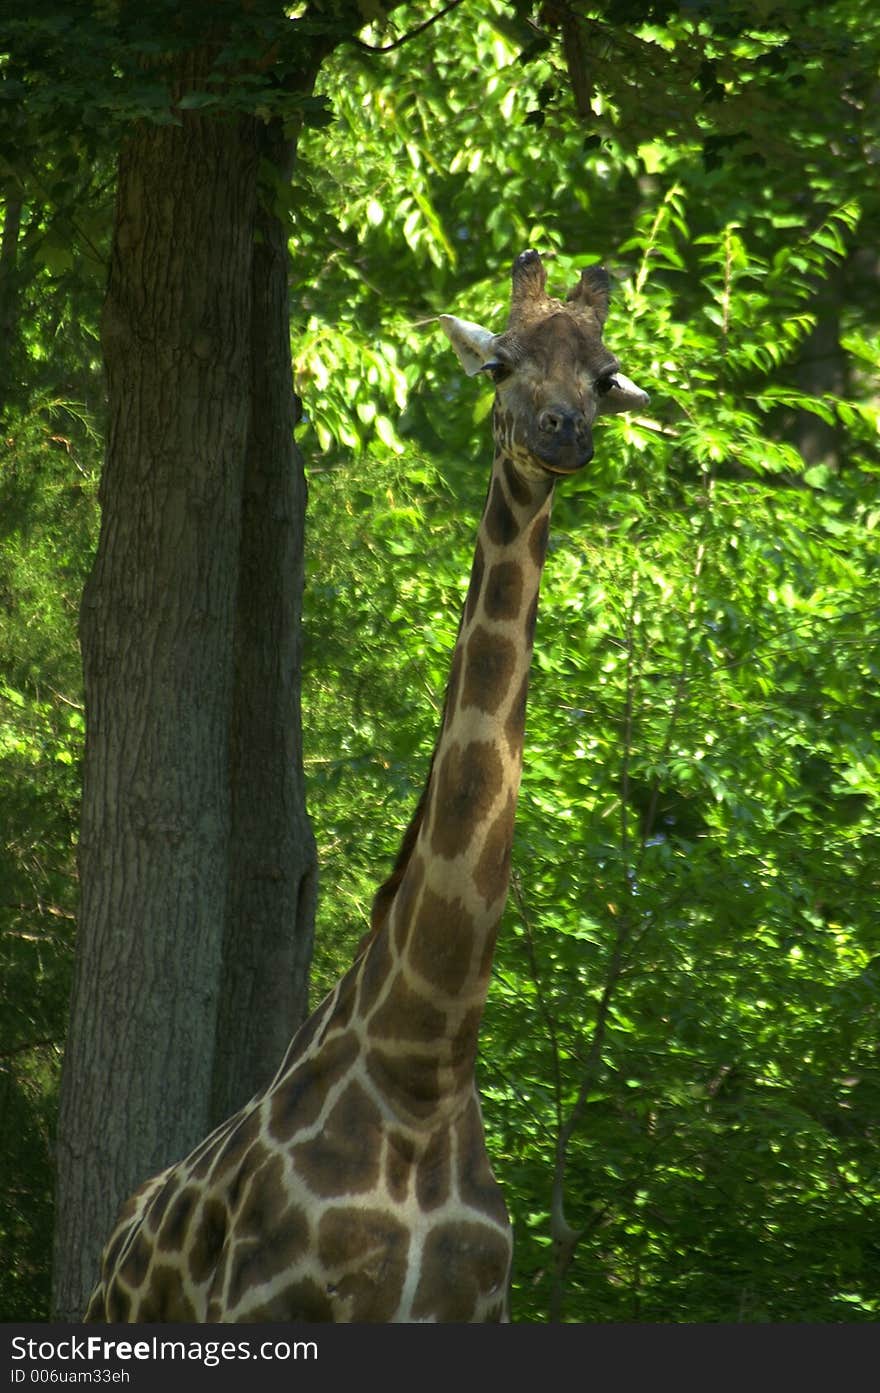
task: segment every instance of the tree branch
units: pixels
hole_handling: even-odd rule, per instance
[[[388,45],[382,46],[369,45],[355,36],[351,40],[359,49],[365,52],[382,55],[392,52],[416,37],[463,3],[463,0],[450,0],[450,2],[429,18]]]

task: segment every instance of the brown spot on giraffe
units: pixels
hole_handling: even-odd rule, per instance
[[[151,1273],[149,1291],[141,1307],[140,1320],[144,1322],[183,1323],[194,1321],[196,1314],[195,1308],[185,1289],[183,1275],[174,1265],[156,1265]]]
[[[509,456],[501,455],[501,468],[508,492],[513,502],[523,507],[530,503],[532,496],[531,490],[525,480],[517,471],[515,466]]]
[[[225,1242],[228,1224],[228,1216],[225,1206],[217,1196],[210,1196],[204,1200],[196,1225],[194,1238],[188,1252],[189,1275],[194,1283],[202,1284],[210,1278],[217,1264]]]
[[[502,634],[496,634],[482,625],[476,625],[467,641],[461,707],[472,706],[490,714],[494,713],[506,698],[511,677],[516,668],[517,650],[513,641]]]
[[[502,1192],[489,1164],[486,1152],[482,1119],[478,1100],[473,1096],[458,1122],[455,1134],[455,1142],[458,1161],[457,1171],[461,1196],[470,1209],[485,1214],[500,1224],[506,1211]]]
[[[461,645],[457,644],[454,654],[445,698],[443,724],[445,728],[452,720],[457,707],[462,667],[464,656],[464,651]]]
[[[474,740],[462,747],[457,741],[453,742],[443,756],[435,772],[436,784],[431,806],[431,849],[435,855],[453,859],[470,845],[476,832],[490,812],[503,785],[504,770],[494,741]]]
[[[332,1011],[328,1015],[327,1020],[322,1032],[324,1039],[330,1031],[344,1030],[350,1022],[355,1005],[357,994],[357,979],[354,973],[348,973],[341,983],[336,1001]]]
[[[440,1081],[440,1067],[437,1061],[412,1052],[392,1053],[374,1046],[364,1057],[368,1077],[395,1117],[411,1124],[429,1120],[436,1113],[443,1094]]]
[[[276,1086],[270,1096],[270,1136],[277,1142],[288,1142],[305,1128],[312,1126],[317,1119],[329,1090],[337,1081],[346,1075],[359,1052],[359,1041],[353,1032],[328,1039],[318,1059],[308,1059],[291,1071],[283,1086]]]
[[[416,1152],[415,1143],[412,1136],[402,1132],[391,1131],[386,1136],[385,1181],[388,1192],[392,1200],[399,1203],[405,1200],[408,1194],[415,1167],[414,1165]]]
[[[468,1081],[472,1077],[476,1058],[479,1027],[483,1012],[482,1002],[463,1014],[460,1024],[450,1043],[450,1063],[463,1093]],[[491,961],[491,952],[485,952],[484,957],[485,970],[480,974],[487,980]]]
[[[379,1041],[396,1039],[405,1040],[436,1039],[446,1031],[446,1013],[433,1005],[422,992],[413,989],[399,972],[393,979],[392,984],[382,1003],[369,1018],[368,1029],[370,1037]]]
[[[199,1202],[201,1192],[193,1186],[188,1186],[178,1193],[173,1202],[167,1210],[158,1232],[157,1247],[160,1251],[176,1252],[180,1248],[183,1238],[190,1226],[194,1211]]]
[[[227,1123],[210,1135],[193,1153],[191,1174],[195,1179],[200,1179],[207,1175],[212,1167],[221,1148],[233,1125],[231,1118]],[[158,1223],[164,1208],[158,1208],[158,1198],[152,1205],[149,1216],[151,1226]],[[172,1177],[172,1186],[176,1185],[176,1178]]]
[[[308,1250],[311,1236],[309,1223],[303,1211],[296,1206],[283,1204],[276,1220],[271,1219],[271,1205],[265,1203],[250,1210],[243,1220],[229,1263],[229,1278],[226,1298],[233,1309],[240,1304],[248,1291],[256,1287],[261,1287],[293,1268]]]
[[[357,1012],[361,1019],[369,1014],[383,990],[393,964],[393,959],[387,935],[380,933],[373,940],[364,958],[361,968]]]
[[[276,1296],[255,1311],[249,1319],[264,1322],[289,1322],[326,1323],[334,1320],[334,1306],[326,1291],[312,1278],[302,1277],[281,1290]]]
[[[515,815],[515,797],[509,792],[506,803],[487,831],[482,851],[474,872],[474,884],[488,907],[505,895],[508,887]]]
[[[117,1278],[111,1283],[106,1300],[106,1316],[98,1314],[92,1314],[94,1308],[91,1302],[85,1317],[86,1321],[105,1319],[112,1323],[127,1323],[131,1318],[130,1313],[133,1300]]]
[[[452,1180],[451,1159],[451,1139],[447,1128],[441,1128],[430,1140],[419,1160],[415,1175],[416,1183],[415,1192],[420,1209],[427,1214],[446,1202],[450,1193]]]
[[[320,1197],[360,1194],[373,1189],[379,1179],[382,1141],[381,1112],[358,1079],[347,1084],[329,1113],[317,1135],[292,1149],[291,1158],[294,1167],[313,1195]]]
[[[407,1268],[409,1237],[407,1227],[398,1219],[381,1209],[335,1208],[324,1214],[319,1227],[317,1253],[330,1278],[333,1295],[347,1312],[349,1320],[387,1323],[393,1319],[398,1306]]]
[[[421,853],[415,851],[402,879],[395,906],[394,920],[395,928],[395,942],[399,952],[407,943],[409,929],[425,879],[425,863]]]
[[[533,564],[537,567],[542,567],[545,560],[549,538],[549,516],[543,515],[538,517],[532,525],[529,535],[529,548]]]
[[[464,611],[464,621],[467,626],[472,622],[474,611],[481,595],[485,566],[485,554],[482,541],[478,538],[476,548]]]
[[[225,1192],[225,1196],[230,1210],[236,1216],[240,1214],[243,1201],[246,1196],[255,1173],[267,1154],[265,1149],[256,1141],[247,1151],[233,1173]]]
[[[130,1288],[138,1288],[143,1284],[153,1256],[154,1249],[143,1229],[139,1229],[135,1235],[133,1240],[119,1266],[119,1275]]]
[[[537,604],[533,603],[526,613],[524,628],[525,640],[529,649],[533,647],[537,617]]]
[[[328,1323],[334,1320],[333,1303],[321,1285],[311,1277],[301,1277],[296,1280],[287,1282],[277,1291],[263,1301],[252,1306],[238,1319],[252,1323]],[[217,1321],[224,1319],[222,1302],[218,1300],[209,1309],[208,1320]]]
[[[492,566],[486,584],[484,598],[485,613],[488,619],[494,621],[514,620],[521,613],[522,605],[523,576],[521,563],[509,560],[499,562]]]
[[[256,1114],[245,1111],[239,1114],[227,1133],[218,1150],[210,1173],[215,1180],[221,1179],[229,1173],[235,1171],[244,1157],[260,1134],[260,1119]],[[179,1175],[175,1179],[178,1185],[183,1177]],[[201,1170],[201,1160],[197,1164]]]
[[[180,1194],[180,1177],[171,1175],[163,1186],[156,1193],[156,1197],[143,1216],[143,1222],[152,1234],[158,1234],[166,1210],[173,1200],[176,1194]],[[113,1245],[113,1252],[107,1254],[111,1262],[116,1262],[116,1250],[125,1240],[125,1233],[118,1233]],[[199,1174],[203,1165],[203,1160],[199,1160]]]
[[[234,1206],[235,1232],[238,1239],[248,1239],[261,1234],[278,1208],[278,1197],[283,1195],[284,1167],[283,1153],[268,1154],[264,1149],[255,1147],[252,1166],[244,1177],[240,1195],[240,1203]]]
[[[494,1298],[492,1309],[499,1311],[506,1283],[510,1251],[502,1235],[487,1225],[460,1220],[439,1225],[430,1232],[425,1242],[420,1279],[413,1305],[413,1315],[416,1320],[428,1318],[440,1309],[440,1319],[449,1322],[471,1322],[479,1318],[478,1311],[487,1298]]]
[[[505,725],[505,732],[511,757],[516,759],[520,756],[523,743],[529,679],[530,674],[526,673],[514,699],[511,705]]]
[[[469,374],[496,358],[501,366],[494,405],[495,455],[441,722],[424,793],[405,831],[393,869],[374,897],[370,927],[346,976],[294,1036],[275,1076],[261,1093],[183,1159],[142,1186],[124,1206],[110,1238],[87,1314],[89,1321],[492,1321],[504,1317],[512,1241],[504,1201],[488,1161],[474,1076],[480,1024],[508,878],[516,796],[520,780],[527,677],[553,492],[557,478],[584,466],[593,453],[592,424],[599,409],[622,410],[645,399],[622,375],[601,339],[608,304],[606,276],[595,269],[585,272],[565,303],[547,297],[541,258],[529,250],[514,262],[509,324],[501,335],[445,315],[441,321]]]
[[[486,534],[495,546],[502,547],[511,543],[516,537],[519,530],[517,520],[505,496],[504,491],[497,477],[492,485],[485,517]]]
[[[418,916],[432,932],[417,936],[410,949],[409,964],[422,979],[449,996],[455,996],[463,987],[471,967],[474,945],[474,918],[459,898],[452,900],[438,894],[429,887],[424,891]]]

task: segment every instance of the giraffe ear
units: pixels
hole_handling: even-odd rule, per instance
[[[598,414],[616,414],[644,407],[650,400],[649,395],[622,373],[616,371],[610,379],[611,385],[598,399]]]
[[[465,372],[469,376],[477,375],[492,356],[494,344],[497,336],[478,324],[448,315],[440,315],[439,320],[442,328],[448,337]]]

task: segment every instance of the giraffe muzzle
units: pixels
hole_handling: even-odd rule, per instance
[[[543,465],[555,473],[573,473],[586,465],[593,457],[592,433],[584,412],[576,409],[555,405],[545,409],[538,415],[536,435],[531,443],[534,453]]]

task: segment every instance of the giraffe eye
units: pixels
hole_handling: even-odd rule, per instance
[[[616,385],[614,372],[606,372],[596,379],[595,388],[599,395],[605,395]]]
[[[497,358],[493,358],[488,360],[483,366],[483,371],[489,373],[496,385],[509,376],[511,369],[508,364]]]

